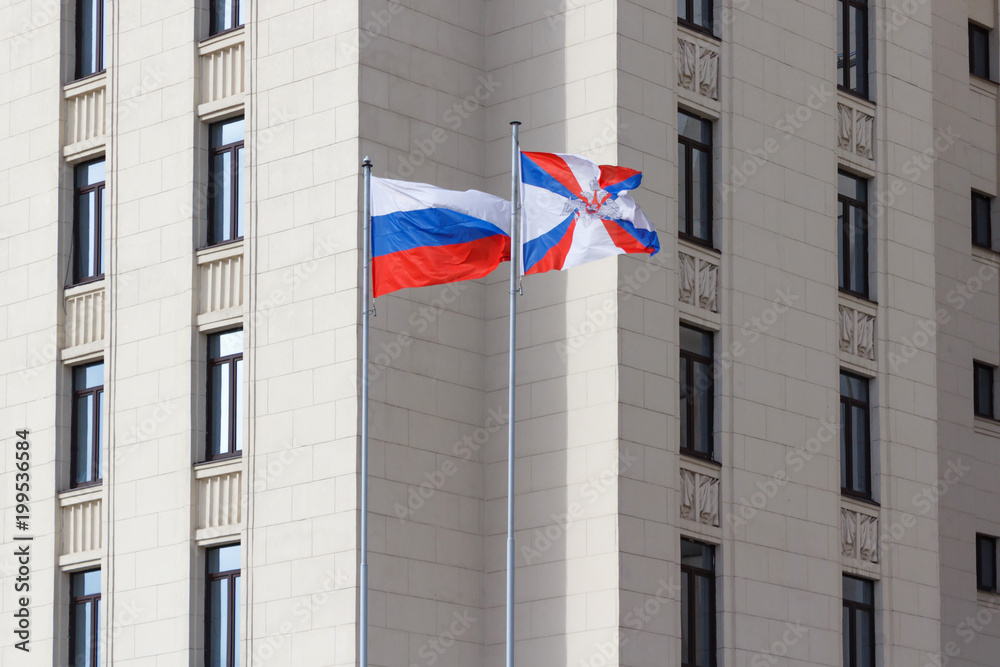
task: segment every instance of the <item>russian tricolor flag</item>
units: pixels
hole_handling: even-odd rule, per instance
[[[642,176],[641,172],[627,168],[597,164],[581,156],[565,154],[522,152],[521,157],[522,211],[522,272],[527,274],[566,269],[613,255],[629,253],[646,253],[653,255],[660,249],[655,228],[627,192],[638,187]]]
[[[486,276],[502,262],[510,259],[510,227],[511,211],[509,202],[493,195],[473,190],[463,192],[441,189],[432,185],[371,177],[372,284],[374,298],[400,289],[443,284]]]

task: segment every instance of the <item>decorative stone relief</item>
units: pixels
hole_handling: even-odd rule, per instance
[[[844,556],[874,563],[878,563],[878,518],[842,507],[841,512],[842,552]]]
[[[681,468],[681,491],[680,514],[681,518],[712,526],[719,526],[719,479],[687,470]]]
[[[874,349],[874,339],[875,317],[841,304],[839,308],[840,320],[840,349],[844,352],[869,360],[874,360],[875,356]]]
[[[839,121],[838,142],[839,148],[866,159],[874,160],[874,146],[873,139],[874,117],[861,110],[842,104],[838,104],[838,117]]]
[[[714,101],[718,99],[719,52],[705,46],[679,37],[678,42],[677,71],[677,80],[680,87],[710,98]]]
[[[679,257],[680,278],[679,285],[679,301],[700,308],[704,308],[713,312],[718,312],[717,298],[718,294],[718,266],[700,258],[691,256],[680,252]]]

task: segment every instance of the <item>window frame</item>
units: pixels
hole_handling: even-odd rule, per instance
[[[870,179],[843,169],[838,169],[838,179],[843,176],[864,184],[865,194],[864,201],[840,192],[838,186],[838,231],[839,243],[843,250],[843,256],[838,257],[839,269],[843,271],[843,279],[846,284],[841,284],[841,279],[838,275],[838,291],[871,301],[871,287],[870,283],[871,263],[870,247],[872,243],[868,200],[870,188]],[[861,210],[864,228],[862,253],[863,275],[863,289],[859,291],[848,287],[854,266],[850,248],[850,242],[852,223],[849,214],[854,209]],[[839,210],[842,206],[845,209],[843,213]]]
[[[870,615],[869,631],[872,640],[869,654],[870,666],[876,667],[877,646],[876,633],[876,600],[875,581],[873,580],[844,573],[841,578],[863,582],[865,586],[870,587],[872,604],[845,599],[842,595],[842,609],[849,609],[849,634],[848,643],[853,649],[857,640],[857,611],[867,611]],[[850,656],[844,656],[844,667],[859,667],[856,663],[856,651],[852,650]]]
[[[74,82],[105,73],[107,64],[104,59],[105,19],[105,0],[97,0],[97,24],[95,28],[96,39],[94,44],[97,57],[98,68],[94,71],[86,74],[82,74],[82,47],[83,43],[81,31],[83,23],[83,8],[85,0],[76,0],[74,35],[75,42],[74,49]]]
[[[969,71],[970,75],[988,81],[992,81],[993,71],[991,59],[990,36],[991,29],[970,21],[968,24],[968,33]],[[984,75],[977,72],[976,53],[973,48],[975,42],[973,38],[975,33],[979,33],[983,35],[986,46],[984,57],[986,70],[986,74]]]
[[[231,354],[213,358],[211,352],[211,339],[215,336],[222,336],[226,334],[244,330],[240,327],[216,332],[208,334],[206,377],[206,462],[241,457],[243,448],[236,449],[237,441],[237,422],[238,416],[237,401],[243,400],[237,382],[236,363],[243,360],[245,347],[238,353]],[[230,365],[228,384],[230,395],[228,422],[228,451],[212,454],[212,420],[213,414],[212,407],[214,386],[212,381],[213,367],[223,365]]]
[[[100,618],[100,611],[101,591],[95,594],[75,596],[72,593],[73,578],[95,572],[101,572],[100,568],[96,568],[77,572],[70,573],[69,629],[68,636],[69,651],[68,656],[68,667],[85,667],[76,664],[75,647],[77,639],[74,631],[77,611],[77,606],[81,604],[92,603],[90,611],[91,617],[91,630],[90,634],[91,650],[88,659],[89,664],[96,667],[98,663],[100,637],[101,633]]]
[[[245,122],[245,116],[234,116],[210,124],[208,129],[209,135],[208,164],[208,180],[207,214],[208,223],[206,248],[243,241],[244,235],[237,236],[240,211],[242,206],[243,194],[240,190],[239,152],[245,149],[245,124],[243,137],[238,141],[213,147],[211,138],[214,128],[239,120]],[[226,153],[231,153],[232,172],[228,183],[230,203],[230,217],[223,224],[228,234],[228,238],[218,239],[214,238],[215,221],[216,183],[215,158]]]
[[[70,489],[77,489],[101,485],[103,481],[101,466],[101,456],[103,444],[100,437],[103,431],[101,403],[101,396],[104,392],[105,386],[103,378],[101,385],[95,387],[80,389],[76,386],[75,374],[77,370],[105,364],[101,361],[71,367],[72,379],[71,431],[70,442]],[[95,427],[89,445],[91,456],[91,480],[84,482],[76,482],[76,471],[79,454],[80,444],[77,440],[79,419],[78,400],[88,395],[93,395],[93,414]]]
[[[715,124],[713,120],[684,109],[678,109],[678,116],[682,114],[708,124],[711,143],[707,144],[682,135],[678,126],[678,151],[684,150],[684,172],[677,181],[684,181],[684,192],[677,195],[684,197],[686,203],[683,221],[678,214],[678,236],[686,241],[715,250],[714,233],[714,132]],[[693,185],[693,154],[696,150],[704,153],[708,168],[708,182],[705,186],[709,191],[707,212],[708,220],[708,233],[706,239],[694,235],[694,224],[693,203],[695,195]]]
[[[839,13],[838,17],[843,27],[842,34],[843,41],[838,45],[847,60],[842,68],[838,62],[838,70],[843,69],[846,84],[841,84],[838,77],[838,90],[865,100],[870,100],[869,78],[871,73],[871,51],[869,42],[871,37],[870,22],[871,21],[869,7],[867,0],[837,0]],[[859,77],[863,82],[863,87],[851,86],[850,77],[850,56],[851,50],[850,14],[852,7],[858,10],[865,16],[861,28],[865,32],[857,41],[863,46],[864,68],[863,77]]]
[[[703,2],[703,10],[707,8],[708,12],[707,21],[707,25],[702,25],[689,18],[683,17],[678,13],[678,23],[692,30],[717,38],[714,32],[714,0],[679,0],[685,3],[685,9],[688,17],[694,16],[695,2]]]
[[[995,420],[996,416],[995,388],[996,374],[996,367],[979,361],[974,360],[973,364],[974,378],[974,394],[973,398],[974,406],[974,416],[981,418]],[[980,412],[979,408],[981,396],[980,392],[979,373],[981,369],[989,372],[990,379],[989,386],[989,405],[990,411],[987,413]]]
[[[977,590],[992,593],[996,593],[998,589],[997,537],[980,533],[976,533],[975,547],[976,553],[976,568]],[[980,547],[980,542],[987,542],[992,545],[993,561],[992,584],[988,586],[984,586],[983,582],[984,566],[982,562]]]
[[[245,23],[239,23],[240,7],[244,0],[224,0],[232,8],[234,19],[234,25],[231,27],[218,29],[218,16],[216,12],[216,4],[215,0],[209,0],[209,38],[228,33],[245,27]]]
[[[679,358],[679,363],[686,365],[686,373],[689,383],[694,383],[694,372],[695,363],[704,363],[708,368],[708,375],[710,379],[710,385],[706,390],[708,394],[708,403],[709,419],[711,426],[707,439],[707,451],[703,452],[684,445],[684,438],[679,445],[679,450],[682,454],[710,461],[715,462],[714,435],[715,401],[714,397],[715,387],[714,368],[715,332],[681,321],[679,327],[689,329],[708,337],[710,356],[706,356],[699,353],[685,350],[678,340]],[[687,426],[686,441],[689,446],[694,443],[696,401],[687,394],[687,388],[682,385],[679,392],[681,400],[686,401],[684,408],[687,415]]]
[[[204,598],[205,608],[204,665],[210,665],[210,639],[213,620],[211,612],[211,581],[228,580],[226,607],[227,607],[227,658],[225,667],[236,667],[236,653],[239,648],[236,644],[236,629],[239,622],[239,610],[236,606],[235,601],[237,587],[241,581],[241,567],[234,570],[229,570],[216,573],[211,572],[211,561],[209,554],[213,551],[239,545],[242,559],[242,547],[241,543],[219,545],[207,548],[205,552],[205,594]]]
[[[105,275],[103,271],[104,200],[107,178],[105,171],[105,180],[95,183],[82,186],[77,185],[78,173],[102,161],[107,166],[106,160],[103,156],[98,158],[74,165],[73,172],[73,192],[72,255],[72,270],[70,286],[81,285],[105,279]],[[80,204],[80,197],[93,192],[96,200],[94,227],[94,237],[92,247],[92,258],[98,272],[90,276],[80,277],[81,267],[79,253],[81,229],[80,217],[81,213]]]
[[[873,446],[871,429],[872,413],[872,379],[861,375],[841,369],[839,377],[846,376],[863,381],[866,385],[866,389],[868,396],[867,402],[845,396],[841,390],[840,395],[840,403],[844,416],[844,422],[840,426],[842,435],[841,442],[843,449],[841,453],[846,465],[846,479],[841,479],[841,494],[868,501],[874,501]],[[864,445],[868,460],[866,479],[867,492],[860,491],[844,484],[850,485],[854,477],[854,452],[852,407],[858,407],[863,409],[865,414],[865,441]]]
[[[717,607],[716,571],[717,567],[717,549],[716,545],[682,535],[681,542],[691,542],[710,549],[712,561],[712,566],[711,570],[684,564],[681,555],[681,578],[687,580],[689,594],[687,602],[687,610],[689,622],[688,630],[690,635],[696,635],[696,628],[691,619],[697,618],[696,607],[697,596],[693,595],[695,577],[701,577],[707,579],[709,587],[709,616],[711,620],[709,626],[710,656],[709,665],[703,667],[717,667],[717,650],[718,650],[716,621]],[[681,667],[702,667],[697,664],[695,657],[697,643],[694,636],[690,637],[684,636],[682,627],[681,638]],[[684,642],[688,644],[688,654],[684,655]],[[682,598],[681,605],[685,604]]]
[[[972,191],[971,196],[971,214],[972,236],[972,246],[988,250],[992,250],[992,209],[993,197],[977,191]],[[979,220],[977,206],[977,201],[982,201],[986,203],[986,221]],[[986,244],[981,244],[977,242],[977,230],[985,223],[985,228]]]

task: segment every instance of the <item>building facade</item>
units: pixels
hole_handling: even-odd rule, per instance
[[[927,667],[995,665],[1000,649],[997,555],[1000,460],[996,367],[1000,365],[1000,233],[990,232],[998,185],[998,4],[989,0],[547,0],[122,2],[17,0],[0,7],[0,402],[4,544],[0,665],[354,665],[358,658],[359,441],[361,159],[370,155],[377,175],[508,195],[510,159],[509,121],[520,120],[522,149],[574,153],[644,171],[636,198],[658,229],[662,250],[524,278],[518,309],[516,661],[519,665]],[[505,266],[485,280],[396,292],[374,303],[371,375],[370,665],[497,666],[504,658],[508,279]]]

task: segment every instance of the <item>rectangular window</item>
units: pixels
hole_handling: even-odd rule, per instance
[[[680,110],[678,117],[678,192],[679,212],[678,217],[679,233],[681,237],[709,246],[713,244],[712,224],[713,214],[712,122]]]
[[[210,0],[210,36],[245,25],[246,19],[246,0]]]
[[[243,188],[244,136],[244,119],[241,117],[215,124],[210,127],[209,202],[209,230],[208,241],[210,245],[241,239],[244,233]]]
[[[868,185],[866,180],[844,172],[839,172],[838,177],[838,248],[839,286],[841,290],[865,298],[869,298],[869,247],[867,205]]]
[[[841,476],[843,493],[868,499],[872,498],[871,483],[870,403],[869,398],[869,380],[843,371],[840,375],[841,445]]]
[[[77,487],[100,483],[102,476],[102,448],[105,434],[103,415],[104,393],[104,364],[104,362],[73,368],[73,390],[71,452],[71,487]]]
[[[976,534],[976,543],[977,589],[992,592],[997,592],[997,562],[996,555],[997,538],[980,534]]]
[[[679,22],[683,24],[709,34],[713,34],[713,0],[677,0],[677,9]]]
[[[100,663],[100,637],[101,573],[99,569],[72,574],[70,583],[69,638],[69,667],[97,667]]]
[[[976,76],[986,79],[990,79],[991,74],[990,61],[990,46],[989,48],[990,37],[988,29],[969,22],[969,59],[970,73]]]
[[[73,231],[73,285],[103,278],[105,270],[104,257],[103,202],[105,186],[105,161],[104,158],[79,165],[74,169],[74,183],[75,189]]]
[[[714,390],[713,367],[713,334],[681,323],[680,328],[680,362],[679,366],[680,382],[680,448],[682,452],[709,459],[713,459],[714,449]]]
[[[208,460],[239,455],[242,449],[242,432],[243,414],[242,395],[243,373],[243,330],[236,330],[209,336],[207,433],[208,449],[207,456]]]
[[[682,538],[681,542],[682,614],[682,667],[713,667],[716,663],[715,591],[715,550],[713,546]]]
[[[994,403],[994,367],[978,362],[974,362],[974,395],[975,415],[991,419],[995,418]]]
[[[205,664],[209,667],[239,667],[240,620],[239,616],[240,604],[240,580],[241,552],[240,544],[207,549],[206,614],[206,657]]]
[[[868,11],[867,0],[837,0],[837,9],[838,87],[866,98],[868,97]]]
[[[105,13],[105,0],[77,0],[75,42],[76,40],[76,58],[75,77],[79,79],[104,71],[106,66]]]
[[[875,667],[875,627],[874,582],[843,574],[843,667]]]
[[[979,193],[973,192],[971,197],[972,199],[972,241],[973,245],[988,249],[992,249],[991,216],[991,208],[992,198],[988,196]]]

